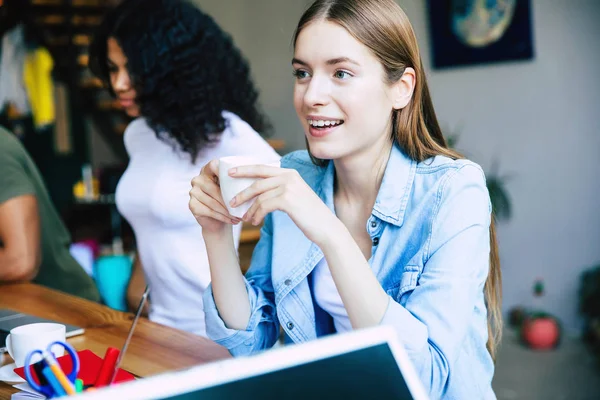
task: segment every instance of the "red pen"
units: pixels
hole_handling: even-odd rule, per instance
[[[106,386],[110,384],[112,379],[115,368],[120,351],[117,348],[109,347],[106,352],[99,372],[94,385],[95,388]]]

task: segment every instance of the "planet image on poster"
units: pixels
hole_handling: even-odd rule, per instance
[[[452,0],[451,21],[452,30],[456,37],[465,45],[470,47],[479,48],[486,47],[500,40],[512,22],[515,10],[517,0]]]

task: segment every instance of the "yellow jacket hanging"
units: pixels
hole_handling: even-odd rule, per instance
[[[34,123],[37,129],[53,123],[55,119],[54,94],[54,89],[51,74],[53,67],[53,60],[47,49],[41,47],[28,53],[25,59],[23,75],[23,80],[28,96]]]

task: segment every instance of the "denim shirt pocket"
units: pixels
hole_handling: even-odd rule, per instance
[[[416,288],[418,279],[420,274],[420,267],[415,265],[405,267],[399,282],[395,282],[389,287],[385,289],[386,293],[394,300],[402,305],[405,305],[407,299],[410,294]]]

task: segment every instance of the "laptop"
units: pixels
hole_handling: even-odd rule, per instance
[[[6,352],[6,338],[12,329],[19,326],[28,324],[49,322],[54,323],[61,323],[56,321],[38,317],[8,309],[0,309],[0,353]],[[79,335],[84,333],[84,329],[75,325],[62,324],[66,326],[66,337],[68,338],[74,336]]]
[[[289,400],[310,399],[378,399],[423,400],[428,398],[411,362],[393,330],[389,327],[377,327],[347,333],[332,335],[311,342],[265,351],[253,356],[235,358],[207,364],[176,372],[172,372],[104,388],[81,395],[80,400],[90,400],[112,398],[136,400],[143,399],[180,400],[197,399],[210,400],[240,398]]]

